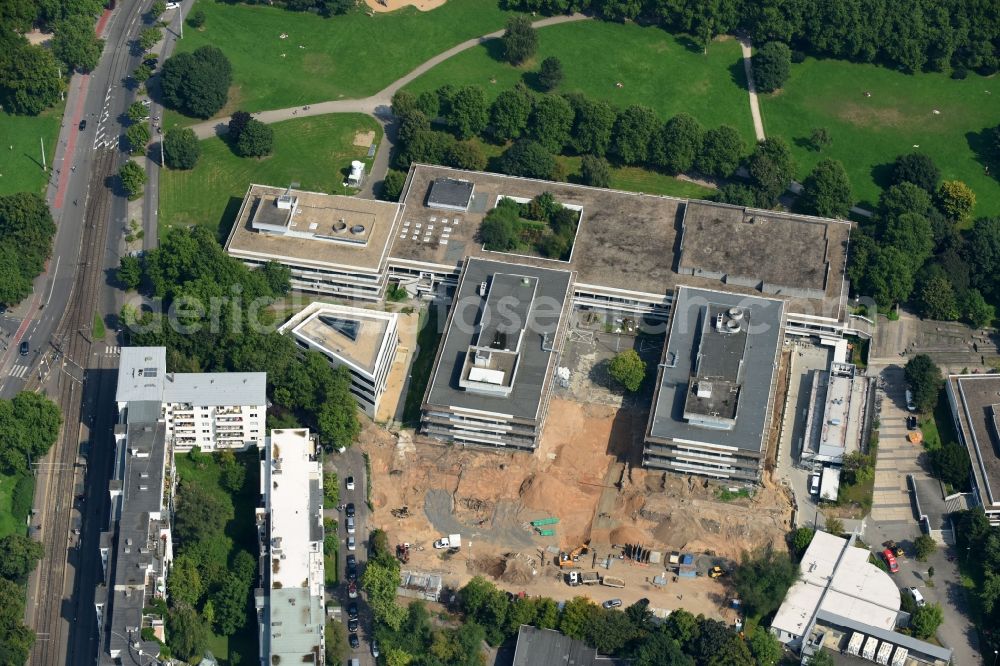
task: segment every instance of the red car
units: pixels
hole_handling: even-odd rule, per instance
[[[899,571],[899,567],[895,557],[891,550],[887,548],[882,553],[891,573],[896,573]]]

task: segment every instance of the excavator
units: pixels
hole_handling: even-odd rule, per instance
[[[578,561],[580,556],[589,552],[589,543],[584,543],[569,552],[561,551],[559,555],[559,566],[562,568],[574,568],[579,567]]]

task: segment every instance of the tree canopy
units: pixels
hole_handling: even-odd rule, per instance
[[[788,145],[781,137],[770,137],[758,143],[748,162],[748,167],[753,187],[755,191],[758,205],[771,207],[786,190],[795,173],[795,164]]]
[[[271,154],[274,146],[274,131],[272,127],[251,117],[241,130],[235,142],[236,152],[243,157],[263,157]]]
[[[32,282],[42,271],[51,253],[52,241],[56,228],[47,204],[41,196],[33,193],[19,193],[0,197],[0,304],[11,305],[19,302],[31,293]]]
[[[609,373],[629,391],[634,392],[639,390],[645,377],[646,364],[634,349],[628,349],[617,354],[611,361],[609,365]]]
[[[799,202],[803,212],[824,217],[839,218],[846,218],[853,204],[853,199],[850,183],[845,169],[839,161],[831,159],[822,159],[814,168],[803,182],[803,192]]]
[[[549,91],[553,90],[559,86],[563,79],[564,75],[561,62],[558,58],[551,56],[543,60],[540,66],[538,77],[539,84],[544,91]]]
[[[42,45],[32,45],[22,36],[0,29],[0,103],[6,111],[16,114],[37,115],[58,102],[65,86],[59,75],[59,64],[52,50]]]
[[[502,40],[504,59],[511,64],[518,65],[533,56],[537,48],[537,35],[528,18],[523,16],[515,16],[508,19],[505,31],[501,39]]]
[[[776,551],[769,545],[752,553],[744,552],[733,574],[733,582],[747,612],[762,616],[776,610],[781,603],[787,591],[799,576],[799,569],[792,561],[788,554]]]
[[[46,454],[58,436],[62,421],[58,407],[44,396],[33,392],[24,391],[19,393],[11,400],[0,400],[0,469],[6,474],[12,475],[29,471],[29,460],[37,460]]]
[[[170,128],[164,136],[163,147],[165,163],[171,168],[185,170],[194,168],[201,154],[201,145],[193,130],[189,128]]]
[[[555,167],[555,161],[552,155],[540,144],[536,141],[530,140],[522,140],[516,142],[502,154],[498,161],[498,168],[503,173],[532,178],[549,179]]]
[[[790,74],[791,64],[791,50],[785,43],[774,41],[766,42],[752,57],[753,76],[758,92],[769,93],[781,88],[787,80]]]
[[[904,369],[905,378],[912,393],[914,403],[918,411],[928,413],[932,411],[937,402],[939,392],[943,385],[943,381],[940,369],[928,355],[920,354],[911,358],[907,363]]]
[[[216,47],[207,45],[190,52],[182,52],[171,57],[164,62],[161,73],[161,84],[164,100],[167,105],[188,115],[201,118],[209,118],[220,110],[226,103],[232,76],[232,67],[227,57]]]
[[[891,177],[893,185],[908,182],[913,184],[929,193],[936,193],[941,176],[940,171],[931,157],[923,153],[912,153],[898,156],[893,164]]]

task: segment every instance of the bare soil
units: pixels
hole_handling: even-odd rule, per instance
[[[365,0],[365,4],[372,10],[380,13],[389,12],[409,6],[413,6],[422,11],[430,11],[445,4],[445,0],[385,0],[384,4],[378,0]]]

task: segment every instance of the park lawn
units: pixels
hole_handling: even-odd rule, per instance
[[[840,160],[848,171],[856,200],[870,209],[878,199],[881,187],[887,185],[888,167],[898,155],[916,151],[930,155],[941,170],[944,179],[958,179],[967,183],[977,194],[976,216],[1000,214],[1000,186],[992,176],[986,174],[981,156],[983,131],[1000,123],[1000,90],[988,79],[972,74],[960,81],[933,72],[909,75],[874,65],[808,58],[805,62],[792,66],[791,78],[777,94],[760,96],[766,134],[783,137],[791,145],[801,180],[820,159],[828,157]],[[833,144],[821,152],[810,151],[805,142],[814,127],[828,128]]]
[[[699,49],[688,48],[689,40],[666,33],[660,28],[596,21],[583,21],[549,26],[538,30],[539,46],[535,58],[516,68],[499,59],[500,43],[494,40],[456,55],[410,83],[406,88],[415,93],[436,89],[447,83],[455,85],[476,84],[484,87],[490,100],[522,79],[532,86],[540,62],[548,56],[556,56],[562,63],[565,79],[555,92],[578,92],[608,101],[620,108],[633,104],[642,104],[653,108],[664,121],[679,112],[688,112],[708,128],[728,124],[736,128],[747,143],[748,152],[754,137],[739,43],[732,39],[720,39],[711,44],[706,55]]]
[[[6,195],[18,192],[32,192],[44,195],[48,179],[46,173],[42,170],[41,153],[41,141],[44,140],[47,165],[51,168],[64,110],[64,101],[36,116],[15,115],[0,111],[0,143],[7,146],[9,150],[0,150],[0,195]]]
[[[204,225],[225,236],[233,223],[248,187],[252,183],[281,186],[297,182],[300,190],[344,194],[343,182],[351,160],[362,159],[370,168],[371,160],[367,159],[367,147],[353,146],[356,132],[375,131],[375,143],[381,143],[382,133],[380,125],[371,117],[359,114],[332,114],[281,122],[271,126],[275,129],[274,154],[262,159],[237,157],[223,138],[215,137],[201,141],[202,155],[193,170],[163,170],[160,181],[160,234],[173,226]]]
[[[712,189],[659,172],[641,167],[612,167],[611,188],[625,191],[672,196],[682,198],[707,199],[714,193]],[[582,158],[578,156],[556,156],[557,161],[564,166],[570,182],[581,183],[580,173]]]
[[[441,7],[426,13],[410,7],[369,17],[363,9],[330,18],[272,7],[199,0],[191,11],[203,10],[207,19],[202,29],[186,28],[183,40],[177,42],[177,52],[190,51],[207,44],[219,47],[233,63],[233,83],[229,104],[220,116],[237,109],[252,111],[299,106],[329,100],[364,97],[378,92],[425,61],[463,41],[502,29],[509,12],[502,12],[493,0],[450,0]],[[169,114],[166,122],[194,122],[176,114]]]

